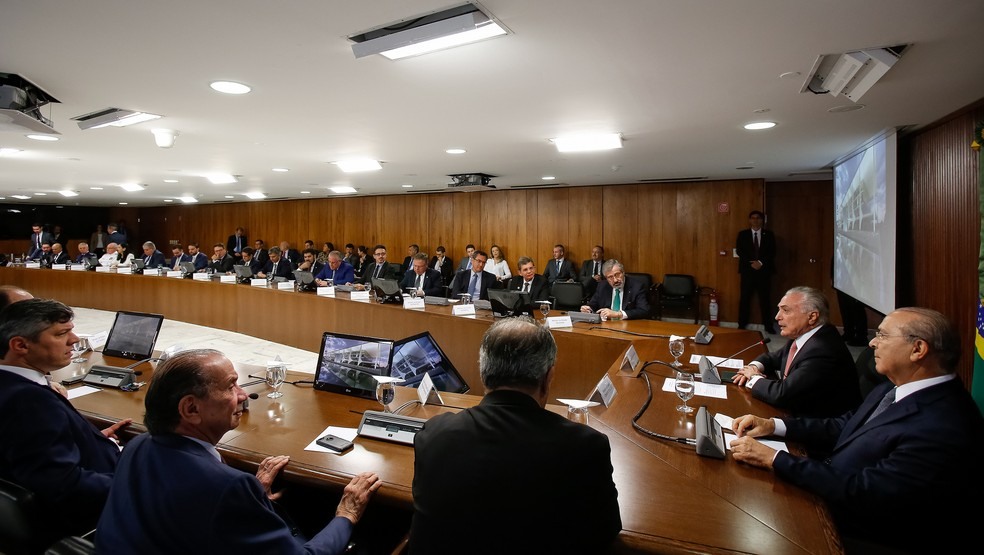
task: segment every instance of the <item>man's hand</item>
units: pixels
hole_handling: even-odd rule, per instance
[[[608,308],[604,308],[598,311],[603,319],[610,319],[608,320],[617,319],[622,319],[623,316],[621,311],[615,311]]]
[[[289,456],[283,455],[266,457],[259,465],[256,473],[256,477],[263,486],[267,496],[272,501],[277,500],[282,496],[283,492],[273,493],[272,488],[273,482],[280,471],[289,461]]]
[[[752,415],[746,415],[733,419],[732,426],[732,430],[739,438],[744,436],[755,437],[761,437],[773,434],[775,430],[775,424],[773,420],[759,417]]]
[[[732,382],[740,386],[744,386],[753,376],[764,376],[764,374],[759,370],[757,366],[751,365],[745,365],[734,376]]]
[[[110,439],[118,440],[116,433],[121,429],[126,427],[132,423],[132,419],[128,418],[120,421],[100,431],[106,437]]]
[[[51,389],[63,396],[64,398],[68,399],[68,392],[66,388],[60,383],[55,381],[51,381],[49,385]]]
[[[336,516],[346,518],[351,521],[353,525],[358,523],[368,504],[371,495],[383,485],[377,474],[365,472],[355,476],[345,488],[341,499],[336,511]]]
[[[752,268],[756,270],[760,270],[763,266],[762,262],[757,260],[750,262]]]
[[[593,311],[590,306],[585,305],[580,307],[580,312],[585,313],[593,313]]]
[[[773,449],[750,437],[746,436],[737,439],[731,442],[732,455],[735,460],[755,466],[768,469],[773,469],[773,461],[777,452]]]

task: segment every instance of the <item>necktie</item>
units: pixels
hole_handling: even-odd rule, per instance
[[[867,419],[864,424],[869,422],[886,410],[895,400],[897,388],[894,387],[887,392],[878,405]]]
[[[558,276],[559,276],[561,269],[561,260],[557,260],[557,270]]]
[[[760,246],[759,235],[760,231],[753,231],[753,243],[754,257],[758,260]]]
[[[480,298],[479,279],[479,273],[473,273],[471,283],[469,290],[473,300]]]
[[[418,290],[422,290],[423,288],[423,275],[418,275],[416,282],[415,288]]]
[[[600,271],[599,270],[599,264],[598,262],[594,262],[593,276],[594,275],[599,275]]]
[[[798,350],[795,341],[792,342],[787,358],[786,364],[784,372],[784,378],[788,377],[792,362]]]
[[[378,278],[380,274],[382,266],[377,264],[373,277],[374,278]]]
[[[529,293],[530,291],[530,282],[524,282],[523,291],[525,293]]]
[[[271,277],[276,275],[277,267],[279,262],[275,262],[272,267]]]
[[[614,294],[614,298],[613,298],[611,310],[617,312],[621,312],[621,289],[615,289]]]

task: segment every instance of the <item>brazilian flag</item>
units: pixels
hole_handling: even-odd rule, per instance
[[[976,308],[977,312],[974,357],[974,370],[972,382],[972,394],[979,408],[984,414],[984,225],[982,225],[979,247],[979,289]],[[980,122],[975,129],[974,140],[971,145],[979,154],[979,200],[980,214],[984,215],[984,154],[981,154],[981,147],[984,143],[984,122]]]

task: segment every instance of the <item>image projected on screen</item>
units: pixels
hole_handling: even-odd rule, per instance
[[[399,385],[417,388],[425,374],[429,374],[437,390],[442,392],[463,393],[467,392],[469,388],[452,363],[447,358],[434,339],[427,331],[396,342],[394,346],[394,352],[390,375],[406,380]]]
[[[389,376],[394,342],[388,340],[340,334],[324,333],[317,369],[315,385],[317,389],[374,399],[377,381],[372,376]]]
[[[834,217],[834,287],[882,313],[890,313],[895,307],[896,197],[896,136],[894,132],[877,140],[834,167],[835,198]]]

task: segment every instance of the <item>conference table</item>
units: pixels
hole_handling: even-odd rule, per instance
[[[738,463],[729,456],[722,460],[698,456],[692,446],[652,438],[635,430],[631,422],[651,393],[652,402],[637,421],[642,427],[667,436],[695,437],[695,417],[675,411],[679,401],[674,393],[661,391],[664,379],[673,375],[669,366],[668,335],[694,336],[695,325],[643,320],[581,324],[552,331],[558,343],[557,381],[550,398],[584,398],[606,374],[617,391],[610,404],[591,407],[588,425],[608,435],[623,527],[613,551],[620,553],[843,553],[841,542],[823,501],[778,479],[770,472]],[[321,331],[369,334],[398,338],[430,330],[476,394],[442,394],[445,405],[409,405],[400,413],[423,418],[472,406],[481,401],[476,359],[478,342],[493,318],[452,316],[448,307],[428,306],[422,311],[335,298],[246,286],[152,277],[0,267],[0,280],[79,307],[159,312],[169,318],[236,331],[317,351]],[[337,493],[357,472],[378,472],[384,484],[372,501],[409,514],[412,510],[413,447],[359,436],[353,449],[339,455],[304,450],[328,425],[356,428],[364,411],[382,409],[377,401],[315,390],[309,385],[283,385],[281,399],[267,398],[268,386],[249,376],[262,375],[263,367],[236,364],[247,393],[258,393],[238,427],[225,435],[217,447],[229,463],[250,472],[268,454],[286,454],[292,457],[282,476],[288,483]],[[127,437],[142,431],[144,388],[133,393],[110,389],[75,398],[72,403],[99,426],[126,417],[136,420]],[[693,397],[691,404],[734,417],[749,413],[765,416],[781,414],[734,385],[726,385],[727,398]],[[727,356],[762,339],[757,332],[714,327],[714,339],[705,346],[688,341],[682,361],[688,362],[692,353]],[[621,366],[630,346],[647,365],[641,372],[627,372]],[[122,367],[131,362],[91,353],[88,362]],[[416,389],[399,388],[392,409],[416,398]],[[287,381],[311,380],[310,370],[289,371]],[[154,363],[138,365],[141,381],[151,380]],[[84,371],[76,364],[55,373],[58,380]],[[277,307],[282,318],[266,318],[270,306]],[[547,409],[564,414],[567,408],[552,403]],[[744,356],[764,350],[759,345]],[[307,335],[318,335],[317,345]]]

